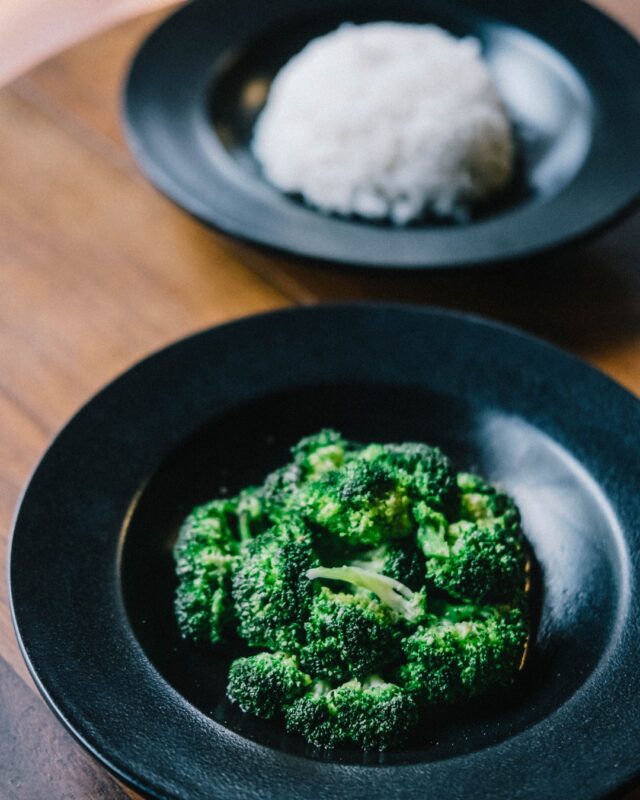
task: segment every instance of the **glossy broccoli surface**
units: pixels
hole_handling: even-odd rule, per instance
[[[372,444],[363,450],[362,458],[373,464],[386,466],[408,490],[414,500],[423,500],[436,510],[443,511],[452,510],[457,501],[456,475],[451,461],[439,448],[419,443],[404,443],[402,444]]]
[[[280,522],[248,543],[233,576],[232,585],[232,596],[238,623],[237,633],[251,646],[296,653],[303,641],[304,623],[308,616],[313,598],[314,588],[305,573],[316,563],[310,532],[302,522],[294,517]]]
[[[307,643],[302,649],[300,656],[304,668],[316,677],[338,682],[347,681],[351,678],[363,678],[393,661],[399,652],[399,632],[395,613],[387,606],[378,600],[362,594],[334,592],[324,586],[314,600],[305,629]]]
[[[302,439],[291,449],[293,461],[300,470],[304,480],[314,480],[321,477],[327,473],[340,468],[347,462],[353,453],[360,450],[360,446],[345,439],[337,431],[330,429],[323,429],[317,434]]]
[[[287,707],[285,714],[287,730],[301,734],[312,744],[318,747],[329,748],[352,745],[365,749],[381,750],[401,744],[418,722],[418,707],[401,688],[376,676],[372,676],[364,681],[352,680],[332,688],[327,684],[322,683],[316,684],[313,690]]]
[[[509,497],[474,476],[460,474],[458,481],[460,492],[459,520],[450,520],[420,502],[415,510],[420,526],[417,538],[426,560],[428,578],[438,588],[461,600],[465,599],[480,603],[487,601],[508,603],[523,584],[523,574],[528,558],[520,524],[520,516],[514,503]]]
[[[229,673],[227,693],[230,698],[239,705],[242,710],[263,718],[268,719],[280,713],[282,709],[306,693],[313,682],[310,676],[301,670],[295,657],[279,652],[262,652],[252,656],[238,658],[233,661]]]
[[[470,607],[467,620],[450,621],[445,617],[419,628],[402,642],[405,661],[398,670],[398,683],[422,705],[433,703],[449,703],[478,696],[490,688],[509,685],[522,660],[528,633],[526,619],[519,608],[509,609]]]
[[[426,565],[425,558],[415,539],[412,537],[399,540],[392,540],[374,549],[358,553],[350,562],[351,564],[395,579],[404,584],[411,589],[418,591],[424,586]]]
[[[301,440],[291,449],[291,460],[267,475],[262,485],[245,488],[234,498],[213,500],[195,508],[182,524],[174,550],[178,583],[175,599],[176,619],[183,636],[200,646],[246,650],[230,664],[227,694],[244,712],[278,721],[317,748],[352,747],[377,751],[400,746],[415,735],[433,707],[463,703],[511,684],[522,665],[529,635],[528,584],[529,555],[515,502],[504,492],[478,476],[456,471],[440,449],[420,443],[358,444],[329,428]]]
[[[174,550],[176,569],[179,583],[175,599],[175,612],[178,625],[183,635],[201,645],[215,646],[223,641],[233,619],[233,605],[231,595],[232,576],[239,563],[243,539],[236,501],[215,500],[194,509],[184,522],[180,530]]]
[[[416,527],[411,512],[411,502],[408,490],[389,467],[357,458],[346,462],[343,467],[329,471],[319,478],[306,482],[300,490],[298,505],[300,513],[312,524],[324,530],[331,536],[345,540],[348,546],[376,546],[390,539],[409,536]]]

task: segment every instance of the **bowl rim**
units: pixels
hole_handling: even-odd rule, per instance
[[[132,387],[147,397],[166,364],[182,363],[183,371],[193,366],[191,359],[211,349],[221,359],[241,333],[244,346],[258,334],[261,348],[315,325],[323,332],[339,321],[364,329],[369,325],[386,329],[405,324],[412,330],[442,325],[468,340],[470,335],[499,345],[503,358],[513,358],[509,351],[521,348],[540,363],[556,362],[562,374],[577,378],[581,388],[589,387],[599,396],[596,405],[608,408],[614,421],[640,419],[640,401],[594,368],[544,341],[506,325],[493,323],[478,316],[416,306],[384,303],[341,304],[288,308],[247,317],[188,336],[146,357],[103,388],[70,419],[45,452],[22,495],[13,523],[9,557],[9,579],[12,617],[22,654],[41,694],[59,719],[85,749],[128,785],[152,797],[184,797],[182,785],[152,771],[170,756],[166,738],[158,744],[153,734],[134,741],[130,749],[118,739],[135,719],[138,737],[147,724],[153,732],[169,712],[174,713],[177,729],[198,736],[199,742],[193,753],[202,767],[212,768],[211,755],[201,749],[202,716],[162,679],[144,655],[128,624],[118,584],[118,561],[122,552],[123,506],[107,513],[108,520],[119,519],[117,530],[111,530],[107,549],[98,534],[88,542],[94,550],[109,552],[113,562],[97,583],[108,591],[109,613],[122,615],[116,632],[105,630],[104,637],[118,642],[121,649],[118,680],[125,682],[125,702],[121,708],[111,707],[99,726],[77,697],[86,688],[88,675],[67,664],[69,652],[79,655],[95,680],[103,666],[89,652],[73,645],[64,618],[67,612],[55,602],[43,610],[42,599],[29,594],[37,584],[29,560],[35,543],[29,540],[39,534],[38,547],[51,547],[54,558],[58,550],[33,523],[42,519],[43,488],[58,487],[61,471],[69,468],[69,457],[78,454],[78,447],[92,450],[86,434],[96,419],[103,422],[115,413],[126,415],[128,424],[140,422],[140,411],[145,405],[132,397]],[[478,762],[478,754],[499,753],[514,767],[514,741],[521,738],[520,733],[512,740],[461,757],[420,764],[358,767],[303,761],[305,773],[315,780],[324,780],[323,773],[348,781],[363,770],[404,772],[409,781],[459,769]],[[256,765],[245,766],[254,756],[264,765],[274,758],[299,766],[300,759],[248,741],[213,722],[205,726],[210,750],[229,748],[234,755],[237,781],[263,780]],[[162,449],[150,442],[143,463],[123,466],[136,477],[115,478],[117,492],[127,495],[127,509],[150,464],[163,451],[170,450],[182,441],[184,431],[166,432]],[[626,788],[640,777],[640,765],[627,758],[599,776],[600,783],[583,786],[585,800]],[[598,688],[611,684],[613,668],[619,670],[640,636],[640,622],[625,630],[603,667],[598,666]],[[526,782],[521,785],[523,798],[557,797],[559,790],[576,788],[572,782],[580,779],[586,753],[578,752],[576,762],[567,764],[568,773],[555,776],[552,790]],[[627,429],[617,444],[620,456],[636,450],[640,442],[640,424]],[[593,687],[585,694],[581,691],[556,713],[567,714],[567,706],[594,703]],[[43,617],[68,639],[49,648]],[[636,584],[640,576],[640,564],[635,561],[629,601],[638,609],[640,601]],[[628,744],[640,729],[636,713],[636,726],[608,732]],[[245,796],[223,784],[206,796],[217,797]],[[157,705],[145,706],[138,680],[143,681],[146,700],[151,687],[158,692]],[[148,749],[141,756],[152,761],[151,771],[140,772],[139,745]],[[640,547],[640,531],[625,529],[626,540]],[[72,509],[62,507],[61,518],[78,527]],[[635,700],[622,696],[629,706],[640,709],[640,694]],[[59,599],[69,600],[67,587],[59,590]],[[120,687],[111,674],[107,676],[112,688]],[[623,486],[619,488],[625,498],[631,489]],[[192,419],[181,427],[198,427]],[[282,796],[299,797],[295,790]],[[510,797],[497,791],[491,797]],[[633,683],[626,670],[627,687]],[[559,739],[565,751],[569,742]],[[634,500],[636,509],[640,509],[640,500]],[[587,408],[594,399],[585,398]]]
[[[291,212],[293,204],[275,209],[273,196],[253,196],[263,180],[246,175],[224,151],[216,136],[210,137],[206,149],[200,142],[203,130],[208,127],[206,105],[199,88],[193,88],[180,99],[161,89],[163,62],[169,63],[173,80],[193,81],[194,86],[210,79],[210,67],[185,65],[165,55],[177,29],[189,26],[192,17],[197,32],[203,9],[213,7],[204,0],[196,0],[172,13],[149,34],[130,63],[121,98],[123,130],[130,149],[143,172],[159,191],[202,223],[243,242],[325,266],[382,271],[469,269],[532,261],[544,253],[558,254],[592,239],[632,213],[640,204],[640,172],[634,167],[640,159],[640,117],[631,113],[625,99],[610,91],[612,85],[620,86],[620,78],[611,64],[595,59],[606,39],[629,74],[640,74],[640,45],[631,33],[601,10],[579,0],[564,0],[561,15],[566,31],[564,43],[573,42],[573,29],[580,29],[584,69],[579,70],[558,45],[558,51],[576,70],[597,101],[592,142],[582,167],[567,186],[541,203],[520,206],[469,226],[395,229],[341,220],[301,206]],[[499,0],[485,0],[481,10],[485,18],[518,28],[518,16],[523,18],[522,30],[531,35],[532,18],[529,0],[512,0],[507,9]],[[180,136],[195,127],[199,166],[206,164],[216,191],[205,198],[194,175],[196,162],[180,164]],[[559,36],[554,0],[540,0],[535,9],[541,29],[533,34],[549,46],[549,36]],[[234,14],[256,16],[251,4],[258,0],[242,0],[234,5]],[[598,202],[598,195],[615,187],[605,204]],[[630,137],[623,132],[637,122],[638,136]],[[193,113],[195,124],[178,121]],[[287,9],[290,0],[276,0]],[[297,229],[307,226],[304,235]]]

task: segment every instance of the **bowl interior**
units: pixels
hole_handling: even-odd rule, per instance
[[[302,11],[283,22],[275,22],[256,39],[242,43],[219,59],[211,77],[209,93],[210,117],[218,139],[240,168],[254,179],[262,180],[259,167],[251,152],[252,131],[257,117],[264,105],[272,80],[279,69],[314,37],[327,33],[345,22],[362,23],[379,20],[437,24],[458,36],[470,35],[478,38],[513,124],[517,147],[516,173],[510,187],[490,202],[477,207],[469,224],[526,204],[540,203],[556,195],[571,182],[585,161],[591,141],[593,112],[589,91],[578,73],[561,53],[535,36],[458,4],[435,2],[427,4],[410,0],[402,4],[376,0],[368,3],[352,2],[339,9],[325,8],[315,13]],[[450,223],[429,219],[416,224],[442,226]]]
[[[614,629],[622,582],[622,548],[620,534],[605,496],[572,455],[529,422],[493,408],[479,407],[421,389],[354,384],[301,388],[264,397],[212,419],[166,458],[142,490],[127,526],[122,553],[121,578],[124,600],[131,626],[146,656],[168,683],[202,713],[249,739],[290,753],[349,763],[398,763],[431,761],[478,750],[514,735],[550,715],[578,691],[598,665]],[[171,608],[175,583],[171,551],[181,521],[194,504],[262,480],[267,472],[287,461],[288,447],[302,436],[332,425],[351,438],[363,441],[424,441],[442,446],[460,469],[476,470],[505,486],[521,507],[525,532],[536,556],[536,588],[532,597],[536,614],[535,641],[525,667],[514,687],[463,710],[433,718],[408,749],[379,755],[342,751],[326,753],[308,748],[300,738],[286,734],[277,723],[267,723],[242,714],[225,699],[226,672],[231,654],[204,653],[180,639]]]

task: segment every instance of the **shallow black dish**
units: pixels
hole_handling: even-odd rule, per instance
[[[158,188],[197,218],[235,237],[305,257],[354,266],[415,269],[481,265],[529,257],[597,232],[631,208],[640,194],[640,46],[627,32],[581,0],[429,0],[270,0],[240,0],[231,4],[194,0],[163,23],[145,42],[132,65],[125,91],[124,116],[129,144],[143,169]],[[519,172],[510,190],[466,225],[424,223],[405,228],[326,216],[269,186],[262,177],[249,148],[253,124],[275,72],[314,36],[330,31],[343,21],[364,22],[383,19],[436,23],[458,35],[478,36],[515,125],[519,151]]]
[[[146,359],[102,391],[73,418],[45,455],[26,490],[16,520],[11,550],[10,583],[15,622],[25,657],[42,693],[61,720],[94,755],[124,780],[153,797],[289,799],[320,796],[366,800],[434,797],[502,800],[571,797],[592,800],[628,784],[640,773],[636,743],[640,734],[639,611],[640,494],[640,402],[599,373],[548,345],[517,332],[470,317],[409,307],[364,305],[298,309],[250,318],[188,338]],[[406,749],[381,755],[313,751],[278,727],[243,715],[225,702],[226,658],[203,654],[179,641],[171,609],[173,585],[170,550],[181,517],[197,501],[256,481],[285,459],[288,445],[322,425],[335,425],[351,438],[366,440],[423,440],[441,445],[462,468],[474,468],[502,483],[516,498],[541,572],[540,621],[531,657],[513,692],[491,698],[467,714],[437,721]]]

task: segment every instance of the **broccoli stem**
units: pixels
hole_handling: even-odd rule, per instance
[[[244,543],[252,539],[252,535],[250,523],[250,518],[248,514],[244,513],[238,515],[238,527],[240,538],[241,543]]]
[[[418,600],[420,596],[399,581],[387,576],[374,573],[369,570],[354,566],[345,566],[336,568],[316,567],[307,571],[306,575],[311,581],[319,578],[343,581],[374,593],[380,601],[406,620],[413,621],[424,613],[424,608]]]

